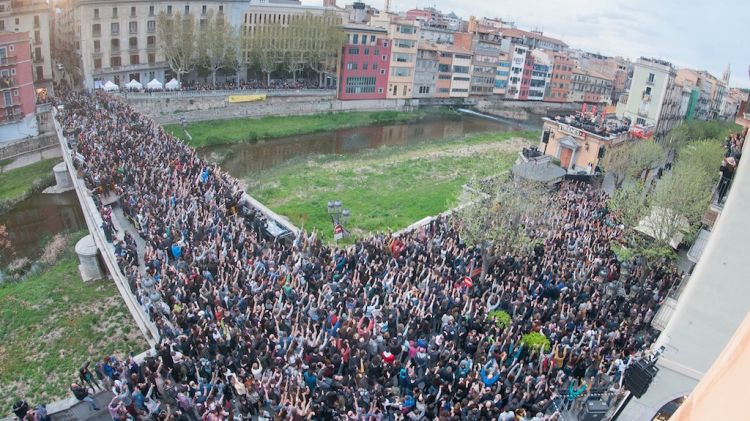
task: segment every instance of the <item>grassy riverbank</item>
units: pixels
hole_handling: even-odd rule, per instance
[[[366,112],[350,112],[332,113],[304,116],[266,117],[257,119],[247,118],[208,121],[189,123],[187,129],[193,139],[187,142],[194,147],[201,147],[232,143],[252,141],[260,139],[281,137],[382,123],[391,123],[408,122],[428,118],[438,118],[448,115],[457,115],[447,108],[421,108],[412,112],[388,111]],[[180,138],[188,140],[179,124],[164,125],[166,131]]]
[[[288,217],[295,225],[309,229],[316,228],[326,240],[332,237],[330,220],[326,210],[327,200],[340,199],[352,212],[349,227],[355,235],[403,228],[422,218],[440,213],[455,205],[463,184],[473,177],[482,178],[508,170],[516,159],[518,151],[523,147],[537,142],[539,132],[504,132],[470,135],[462,138],[405,146],[380,148],[353,155],[342,156],[328,155],[295,160],[268,171],[254,175],[246,180],[249,193],[275,211]]]
[[[0,213],[4,213],[17,203],[25,199],[35,192],[52,184],[54,179],[54,175],[52,169],[59,161],[59,159],[48,159],[23,167],[6,171],[0,172]]]
[[[77,369],[87,360],[97,361],[104,355],[115,353],[121,356],[130,351],[138,353],[147,349],[147,345],[111,280],[103,280],[83,284],[77,268],[78,262],[73,249],[76,240],[85,234],[80,233],[69,238],[58,260],[36,275],[30,275],[20,282],[8,282],[0,286],[0,394],[0,405],[7,413],[15,400],[22,398],[35,405],[41,402],[47,403],[67,396],[69,383],[77,379]]]

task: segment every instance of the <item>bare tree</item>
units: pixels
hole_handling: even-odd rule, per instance
[[[469,196],[470,204],[463,207],[458,211],[461,238],[469,245],[478,248],[482,258],[482,273],[483,277],[500,256],[507,254],[518,255],[527,251],[532,247],[535,236],[535,232],[544,221],[544,213],[552,211],[553,202],[547,189],[541,184],[511,178],[507,176],[502,176],[488,182],[472,183]]]
[[[212,78],[212,84],[216,86],[216,75],[219,70],[233,66],[236,59],[239,48],[239,33],[229,22],[223,14],[216,14],[212,11],[209,11],[206,19],[201,21],[197,39],[200,65],[207,69],[210,73]]]
[[[182,76],[189,73],[195,68],[196,62],[196,37],[195,20],[191,14],[183,15],[178,12],[173,15],[169,15],[162,11],[157,17],[157,35],[159,42],[160,48],[169,67],[176,76],[177,80],[181,81]]]

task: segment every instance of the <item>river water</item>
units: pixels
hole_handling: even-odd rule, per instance
[[[264,140],[254,142],[203,148],[199,150],[201,156],[210,160],[221,162],[221,166],[234,176],[240,179],[257,172],[271,168],[295,158],[309,156],[336,154],[352,154],[368,149],[373,149],[385,146],[407,145],[444,139],[475,133],[517,131],[522,130],[537,129],[536,125],[504,121],[498,121],[466,115],[459,115],[438,119],[428,119],[416,122],[397,124],[380,124],[368,126]]]
[[[238,179],[254,173],[271,168],[292,159],[306,156],[332,154],[352,154],[368,149],[433,141],[475,133],[515,131],[539,128],[534,124],[498,121],[464,115],[439,119],[429,119],[405,124],[378,124],[369,126],[257,141],[252,143],[219,146],[198,150],[202,157],[223,162],[222,166]],[[0,268],[4,267],[13,259],[23,257],[34,259],[40,258],[45,240],[60,232],[84,229],[86,225],[75,194],[71,191],[63,194],[53,195],[38,193],[20,203],[9,212],[0,216],[0,225],[5,225],[13,248],[0,250]]]
[[[12,248],[0,250],[0,268],[5,267],[12,259],[25,257],[33,260],[40,257],[46,240],[58,233],[83,229],[87,226],[74,191],[70,191],[62,194],[48,194],[38,193],[21,202],[7,213],[0,215],[0,225],[5,225]]]

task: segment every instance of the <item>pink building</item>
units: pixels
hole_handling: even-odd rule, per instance
[[[33,81],[30,38],[27,32],[18,33],[0,32],[0,125],[4,125],[19,122],[30,116],[34,118],[36,109],[36,96]]]
[[[391,43],[387,36],[387,30],[381,28],[355,24],[347,24],[343,27],[347,37],[347,41],[343,48],[339,79],[339,87],[338,98],[344,100],[379,99],[386,98],[391,50]]]
[[[523,72],[521,78],[521,82],[519,95],[518,99],[523,100],[529,100],[529,90],[531,85],[531,81],[534,64],[534,59],[533,55],[529,52],[527,52],[526,57],[523,68]]]

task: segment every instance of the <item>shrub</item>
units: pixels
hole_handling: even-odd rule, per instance
[[[488,313],[488,317],[493,320],[498,328],[503,329],[507,328],[510,324],[512,319],[510,315],[506,312],[501,310],[495,310]]]
[[[544,334],[536,332],[531,332],[526,334],[522,336],[521,342],[526,348],[532,351],[536,351],[543,350],[544,353],[550,349],[550,341]]]

